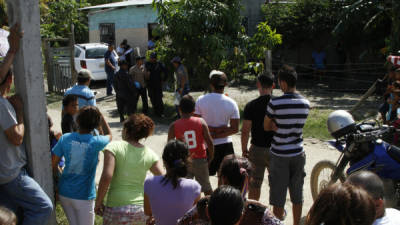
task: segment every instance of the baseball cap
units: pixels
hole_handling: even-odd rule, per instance
[[[181,63],[181,58],[179,56],[175,56],[171,61],[171,63]]]
[[[89,70],[85,69],[81,69],[78,73],[78,76],[76,77],[86,79],[90,78],[90,79],[92,78],[92,74]]]
[[[150,58],[153,59],[157,58],[157,53],[156,52],[152,52],[150,55]]]
[[[216,70],[212,70],[209,76],[211,84],[215,87],[222,87],[226,86],[227,81],[227,77],[225,73],[221,71]]]
[[[146,58],[143,56],[138,56],[137,55],[136,60],[144,60]]]

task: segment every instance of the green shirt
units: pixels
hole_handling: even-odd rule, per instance
[[[152,150],[146,147],[141,148],[135,147],[124,141],[113,141],[105,147],[105,150],[111,152],[115,158],[115,167],[113,177],[106,198],[106,206],[111,207],[117,207],[129,205],[143,205],[144,195],[143,197],[144,189],[144,182],[147,172],[159,158]]]

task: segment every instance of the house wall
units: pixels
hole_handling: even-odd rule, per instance
[[[248,29],[247,31],[248,35],[252,36],[256,31],[256,27],[260,22],[264,21],[264,18],[261,9],[263,4],[265,4],[266,0],[242,0],[243,10],[241,15],[248,18]]]
[[[157,13],[151,5],[139,6],[141,7],[133,6],[120,9],[113,9],[95,12],[95,11],[90,12],[88,16],[89,22],[89,42],[100,42],[100,36],[99,25],[102,23],[115,23],[115,36],[116,44],[121,43],[123,39],[128,39],[128,44],[132,47],[140,47],[142,55],[147,48],[148,34],[148,23],[157,23]]]

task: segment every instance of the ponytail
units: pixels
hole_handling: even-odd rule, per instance
[[[173,140],[168,142],[164,149],[162,157],[165,164],[167,168],[167,173],[161,181],[165,186],[170,181],[174,189],[178,188],[179,179],[187,176],[187,169],[188,149],[185,143],[178,140]]]
[[[230,155],[225,156],[221,164],[219,173],[221,177],[223,177],[227,180],[228,184],[229,185],[234,187],[240,191],[245,194],[247,191],[248,180],[250,176],[252,171],[252,167],[250,162],[245,158],[241,157],[236,157],[236,156],[232,154]]]

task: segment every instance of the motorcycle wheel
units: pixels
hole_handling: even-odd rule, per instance
[[[327,160],[326,160],[318,162],[314,167],[313,167],[310,180],[311,190],[313,200],[315,200],[320,192],[330,184],[331,184],[331,177],[336,167],[335,163],[332,162]],[[345,180],[345,178],[343,174],[342,174],[339,179],[342,184]]]

